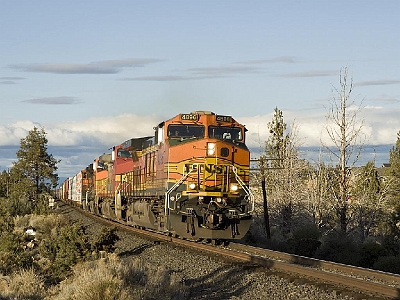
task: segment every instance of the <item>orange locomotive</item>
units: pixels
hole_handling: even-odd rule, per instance
[[[93,188],[87,190],[86,195],[82,197],[82,207],[93,212],[130,225],[143,227],[192,239],[205,239],[218,240],[241,239],[249,229],[254,208],[254,199],[249,187],[249,175],[250,153],[245,144],[245,127],[229,116],[218,115],[207,111],[197,111],[187,114],[181,114],[154,127],[155,132],[154,136],[128,140],[120,145],[113,147],[112,153],[102,155],[93,162]]]

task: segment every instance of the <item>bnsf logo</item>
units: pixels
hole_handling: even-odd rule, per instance
[[[205,173],[205,172],[213,174],[226,174],[229,170],[230,166],[228,165],[205,164],[185,164],[185,172],[187,173],[191,171],[192,170],[196,171],[200,171],[200,173]],[[238,175],[239,174],[245,174],[245,171],[239,168],[237,168]]]

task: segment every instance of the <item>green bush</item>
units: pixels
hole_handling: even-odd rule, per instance
[[[386,255],[386,252],[382,245],[374,241],[370,241],[372,242],[366,242],[361,246],[360,253],[360,266],[367,268],[372,268],[376,261],[382,256]]]
[[[353,265],[359,265],[360,255],[360,250],[357,244],[349,237],[340,232],[332,232],[323,239],[321,245],[315,254],[315,257],[326,260],[341,263]]]
[[[31,201],[29,201],[25,199],[20,197],[20,195],[12,195],[11,197],[7,199],[7,210],[10,215],[14,217],[19,215],[21,216],[32,213]]]
[[[119,240],[119,236],[116,234],[117,230],[114,226],[114,228],[107,227],[103,227],[103,228],[100,234],[94,242],[93,240],[92,246],[93,250],[97,252],[100,251],[113,252],[115,249],[115,243]]]
[[[32,267],[33,263],[32,257],[29,252],[23,250],[23,237],[12,232],[8,233],[3,232],[0,236],[0,273],[6,275],[10,274],[16,270],[22,269],[26,269]]]
[[[77,223],[71,226],[64,226],[57,229],[53,236],[41,240],[39,246],[39,251],[41,256],[50,260],[51,264],[49,269],[45,270],[52,279],[59,280],[71,273],[71,267],[81,260],[89,256],[90,252],[90,245],[89,243],[83,227]]]
[[[319,240],[321,234],[317,227],[311,224],[309,225],[305,225],[296,229],[293,233],[293,237],[290,242],[291,242],[293,249],[295,254],[309,257],[313,257],[318,248],[320,247],[321,243]]]
[[[398,256],[383,256],[385,257],[381,257],[373,264],[373,269],[379,270],[396,274],[400,274],[400,257]]]
[[[387,252],[387,256],[396,256],[400,255],[400,238],[399,240],[398,236],[392,235],[387,235],[389,236],[385,236],[383,240],[382,245],[386,251]]]

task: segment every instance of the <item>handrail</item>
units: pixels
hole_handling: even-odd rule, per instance
[[[249,188],[243,181],[239,176],[237,172],[237,167],[236,167],[232,165],[232,170],[234,173],[237,181],[245,192],[247,197],[251,198],[250,199],[251,205],[251,211],[248,213],[253,213],[255,210],[255,198]]]
[[[196,169],[192,168],[188,173],[184,175],[164,194],[166,194],[165,201],[165,215],[166,217],[169,213],[170,201],[170,195],[178,186],[182,184],[182,183],[189,175],[190,174]]]

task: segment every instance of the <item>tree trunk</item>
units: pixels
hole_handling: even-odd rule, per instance
[[[265,227],[267,238],[267,239],[271,239],[270,225],[269,220],[268,206],[267,199],[266,186],[265,182],[265,178],[264,175],[261,182],[262,188],[263,199],[264,215]]]

